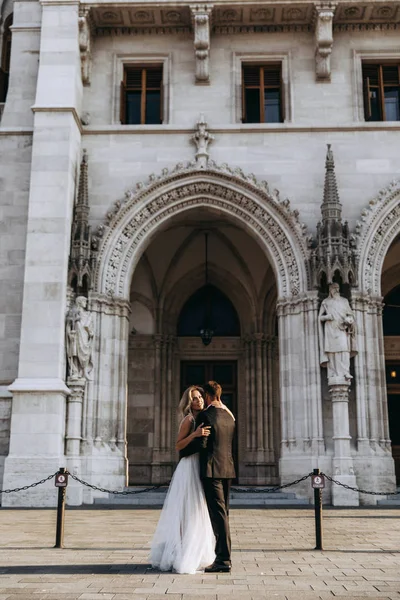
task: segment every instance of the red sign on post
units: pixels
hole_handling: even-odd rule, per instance
[[[325,479],[323,475],[317,474],[319,475],[312,475],[311,478],[312,488],[317,489],[321,489],[325,488]]]
[[[58,487],[67,487],[68,483],[68,475],[69,474],[65,473],[58,472],[55,477],[55,486]]]

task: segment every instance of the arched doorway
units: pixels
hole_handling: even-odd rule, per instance
[[[296,211],[292,211],[288,200],[280,201],[278,192],[271,193],[267,184],[228,167],[209,164],[205,170],[190,162],[155,176],[126,194],[126,201],[116,203],[99,230],[97,263],[90,303],[95,318],[94,383],[88,386],[85,437],[93,442],[93,465],[102,472],[101,481],[122,481],[128,471],[130,483],[162,483],[170,478],[176,463],[175,442],[178,423],[174,413],[180,396],[180,364],[184,360],[237,361],[237,386],[239,431],[238,450],[241,483],[250,485],[292,481],[299,472],[293,455],[301,456],[304,465],[311,469],[313,454],[322,448],[322,424],[318,387],[319,375],[316,337],[305,347],[306,331],[313,327],[317,317],[316,294],[307,290],[310,281],[307,236]],[[225,293],[236,309],[240,323],[240,336],[217,337],[206,348],[198,336],[177,336],[177,324],[184,304],[204,283],[203,230],[210,232],[209,283]]]
[[[389,430],[393,457],[395,464],[396,481],[400,484],[400,234],[391,245],[385,259],[382,275],[382,292],[384,293],[383,328],[385,351],[385,358],[388,411]]]
[[[259,244],[236,223],[211,211],[202,209],[171,219],[167,229],[157,234],[140,259],[132,279],[128,374],[127,450],[129,466],[129,482],[135,484],[155,481],[155,471],[162,481],[170,479],[177,460],[177,454],[174,449],[178,426],[176,411],[182,391],[188,386],[215,379],[223,386],[223,399],[237,416],[237,437],[234,450],[240,483],[275,483],[278,479],[278,466],[280,442],[279,392],[277,383],[278,361],[276,333],[276,283],[271,266]],[[206,325],[213,330],[211,342],[205,344],[201,334]],[[156,434],[159,438],[158,462],[154,461],[154,442]],[[207,236],[208,257],[205,261],[205,231]],[[266,303],[266,296],[275,299],[271,304]]]

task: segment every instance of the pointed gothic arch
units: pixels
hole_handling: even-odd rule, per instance
[[[308,249],[304,226],[299,222],[297,211],[290,210],[288,200],[280,201],[278,191],[271,192],[266,182],[259,183],[253,175],[247,176],[240,170],[209,163],[207,170],[199,170],[195,163],[185,166],[180,164],[171,172],[165,169],[160,177],[152,175],[146,184],[137,184],[136,190],[127,192],[125,200],[116,202],[114,211],[107,214],[107,224],[101,227],[98,233],[103,235],[99,247],[94,290],[112,297],[128,298],[130,282],[139,258],[152,239],[172,217],[176,217],[192,209],[200,207],[207,208],[237,222],[253,236],[263,248],[274,270],[280,297],[292,297],[307,291],[310,279],[308,269]]]
[[[392,182],[385,188],[379,192],[377,196],[370,201],[368,207],[361,212],[361,220],[357,222],[355,234],[358,242],[359,260],[359,274],[358,278],[360,290],[374,296],[382,296],[381,279],[384,259],[393,241],[400,232],[400,179]]]

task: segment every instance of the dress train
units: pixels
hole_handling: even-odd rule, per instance
[[[197,453],[180,460],[171,481],[157,527],[151,545],[150,561],[153,567],[158,568],[163,571],[173,570],[174,572],[192,574],[213,562],[215,558],[215,540],[199,473],[199,457]]]

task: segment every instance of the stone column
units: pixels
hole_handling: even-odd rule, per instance
[[[355,316],[358,348],[358,353],[354,360],[354,366],[356,386],[357,427],[357,448],[359,453],[365,455],[370,455],[370,448],[368,436],[368,401],[367,378],[365,377],[366,355],[367,350],[366,345],[366,340],[364,335],[365,327],[366,313],[368,309],[368,299],[365,295],[352,293],[352,304]]]
[[[266,338],[263,343],[262,364],[263,362],[263,380],[266,397],[263,428],[264,426],[264,445],[266,456],[266,461],[272,464],[275,460],[274,445],[274,417],[273,396],[274,392],[273,385],[273,370],[274,366],[273,361],[273,354],[274,338]]]
[[[67,382],[68,387],[71,392],[67,399],[66,432],[66,458],[68,471],[80,477],[81,475],[81,452],[82,430],[82,410],[87,379],[71,379],[69,378]],[[71,479],[67,489],[67,504],[78,506],[83,503],[83,490],[82,486]]]
[[[155,391],[154,402],[154,438],[153,449],[152,472],[152,483],[157,483],[161,482],[160,467],[161,428],[161,400],[162,402],[161,394],[161,356],[162,336],[158,334],[154,336],[154,351],[155,355],[154,366]]]
[[[127,387],[128,347],[130,302],[121,298],[113,298],[93,292],[89,298],[90,306],[94,319],[95,336],[93,348],[93,379],[88,383],[86,398],[87,409],[86,414],[86,428],[83,447],[82,472],[85,479],[98,486],[113,489],[120,489],[126,485],[127,477],[126,433]],[[95,494],[86,490],[85,502],[91,502]]]
[[[382,327],[382,297],[373,297],[357,289],[352,295],[352,300],[356,318],[359,353],[355,358],[355,373],[357,416],[357,450],[353,460],[358,486],[364,489],[384,491],[394,491],[396,486],[395,474],[388,428],[387,397],[383,332]],[[360,494],[360,504],[376,504],[378,497]]]
[[[318,467],[329,472],[330,461],[325,453],[322,430],[322,412],[320,374],[320,367],[318,357],[318,340],[316,333],[318,318],[316,292],[307,293],[289,298],[283,298],[278,301],[277,310],[279,322],[279,353],[281,424],[282,429],[280,473],[282,483],[290,482]],[[297,494],[309,498],[312,494],[310,483],[307,481],[296,488]]]
[[[334,383],[328,381],[330,397],[332,402],[334,454],[332,462],[333,466],[333,477],[338,481],[349,486],[356,487],[356,478],[354,474],[353,461],[351,454],[350,442],[351,438],[350,434],[348,405],[349,401],[349,382],[344,379]],[[332,484],[332,504],[342,506],[359,506],[359,501],[358,493],[346,489],[336,484]]]
[[[72,212],[76,184],[75,180],[80,149],[80,128],[77,114],[80,109],[82,89],[80,69],[78,18],[78,4],[73,0],[50,1],[42,3],[42,22],[40,48],[40,60],[34,116],[34,125],[25,264],[24,288],[18,377],[10,389],[13,393],[10,451],[5,463],[4,486],[13,488],[42,478],[64,465],[66,396],[70,392],[65,384],[65,327],[67,275]],[[57,502],[53,481],[26,492],[8,495],[2,500],[5,506],[29,505],[52,506]]]
[[[157,335],[155,338],[155,351],[156,355],[155,366],[155,378],[156,382],[154,419],[155,423],[155,448],[153,452],[152,475],[152,483],[158,483],[166,481],[172,474],[172,466],[176,458],[174,434],[177,430],[173,423],[176,418],[176,406],[175,389],[176,383],[173,378],[174,372],[175,337],[168,335]]]

